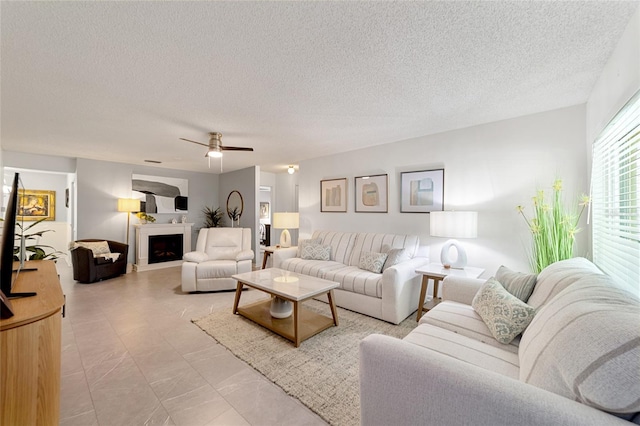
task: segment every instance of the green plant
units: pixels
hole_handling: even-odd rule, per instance
[[[28,244],[31,242],[37,241],[37,239],[47,232],[56,232],[51,229],[46,229],[38,231],[33,231],[29,232],[30,229],[46,219],[45,217],[30,224],[26,228],[22,223],[17,222],[15,237],[17,245],[14,245],[14,260],[19,262],[20,258],[21,245],[20,242],[24,237],[25,245],[24,250],[25,248],[24,260],[56,260],[66,253],[58,251],[53,246],[38,244]],[[47,253],[47,249],[51,249],[50,253]]]
[[[224,226],[224,215],[220,207],[216,208],[215,210],[210,207],[206,206],[202,210],[205,219],[204,223],[204,227],[207,228],[220,227]]]
[[[145,221],[150,223],[154,223],[156,221],[155,217],[152,216],[144,212],[139,212],[135,214],[141,221]]]
[[[551,204],[546,203],[544,191],[540,189],[533,198],[534,216],[529,220],[525,214],[523,205],[517,206],[517,210],[522,215],[530,229],[532,236],[532,251],[530,255],[530,262],[532,270],[537,273],[552,263],[573,257],[575,235],[579,232],[578,223],[585,208],[589,203],[589,197],[585,195],[580,196],[578,204],[579,213],[576,208],[569,209],[564,206],[562,200],[562,180],[556,180],[553,185],[553,199]]]

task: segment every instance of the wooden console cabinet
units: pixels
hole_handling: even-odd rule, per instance
[[[61,311],[64,304],[64,297],[53,261],[31,261],[24,265],[38,270],[21,272],[13,289],[14,292],[37,292],[37,296],[11,300],[15,316],[0,320],[0,425],[6,426],[21,425],[55,425],[59,424],[60,406],[61,329]]]

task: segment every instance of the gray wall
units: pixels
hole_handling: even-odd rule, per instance
[[[235,190],[239,191],[243,198],[244,205],[244,209],[240,219],[240,226],[244,228],[252,228],[252,249],[256,257],[259,253],[259,201],[260,169],[256,166],[219,175],[219,189],[218,204],[226,213],[226,204],[228,195]],[[225,219],[226,226],[231,226],[231,221],[227,215]]]
[[[429,245],[431,261],[439,261],[441,249],[446,239],[429,237],[429,213],[400,213],[400,172],[445,168],[445,210],[478,210],[478,239],[461,240],[468,253],[469,265],[485,268],[488,277],[502,264],[523,272],[529,269],[527,254],[531,239],[525,222],[516,210],[516,205],[524,205],[529,216],[531,212],[531,199],[539,188],[550,191],[554,180],[561,177],[564,184],[565,200],[575,205],[579,194],[589,191],[585,142],[585,106],[577,106],[468,128],[300,162],[299,184],[301,223],[300,238],[306,238],[315,230],[333,230],[418,234],[422,244]],[[389,213],[354,213],[354,176],[385,173],[389,175]],[[348,178],[347,213],[320,213],[320,180],[334,178]],[[577,255],[588,255],[585,231],[578,235]]]

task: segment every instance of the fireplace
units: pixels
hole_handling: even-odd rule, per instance
[[[148,262],[149,264],[173,261],[182,259],[183,253],[183,234],[174,234],[172,235],[149,235],[148,252]]]
[[[193,224],[189,223],[176,223],[178,224],[167,223],[161,224],[155,223],[149,224],[138,224],[134,225],[136,229],[136,261],[133,268],[137,271],[144,271],[179,266],[183,263],[182,258],[183,254],[192,250],[191,239],[192,232],[191,228]]]

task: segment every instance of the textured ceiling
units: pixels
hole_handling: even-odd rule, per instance
[[[58,155],[140,164],[146,159],[162,161],[161,167],[219,173],[219,159],[207,167],[206,148],[180,141],[179,137],[206,142],[210,131],[222,132],[224,145],[255,147],[254,153],[226,152],[223,160],[224,172],[259,164],[263,170],[277,172],[302,160],[582,103],[584,102],[639,2],[238,2],[1,2],[0,7],[1,31],[1,146],[5,150]]]

